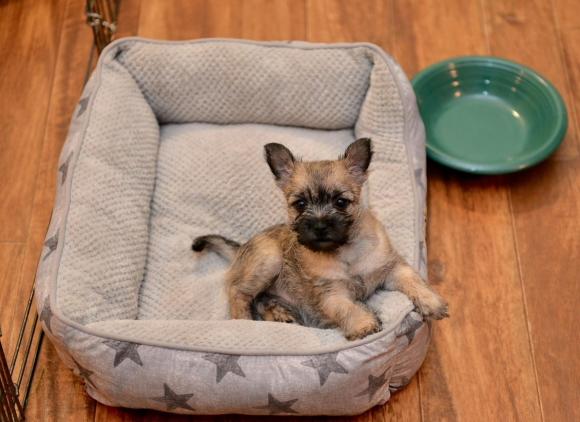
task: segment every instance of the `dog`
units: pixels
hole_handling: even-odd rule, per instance
[[[338,327],[348,340],[357,340],[381,330],[381,323],[376,314],[366,306],[365,301],[378,289],[397,290],[407,295],[425,319],[441,319],[448,316],[448,306],[444,299],[431,289],[418,274],[394,249],[383,225],[362,202],[361,193],[372,156],[372,141],[362,137],[349,145],[343,155],[336,160],[318,161],[302,161],[295,158],[289,149],[280,144],[270,143],[264,146],[266,160],[287,202],[288,223],[274,226],[258,234],[242,245],[218,235],[209,235],[196,238],[191,246],[194,251],[211,250],[232,262],[225,279],[231,318],[297,323],[311,327],[328,328]]]

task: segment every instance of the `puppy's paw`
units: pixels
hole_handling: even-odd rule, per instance
[[[449,317],[448,304],[441,296],[429,289],[427,289],[417,296],[412,299],[416,307],[425,319],[431,319],[440,320]]]
[[[262,318],[266,321],[270,321],[288,323],[292,323],[296,322],[295,318],[289,310],[282,306],[277,304],[273,304],[275,305],[270,306],[266,309],[262,315]]]
[[[379,332],[382,328],[382,324],[376,315],[370,313],[364,317],[359,319],[351,324],[349,328],[345,333],[345,337],[350,341],[364,338],[372,334]]]

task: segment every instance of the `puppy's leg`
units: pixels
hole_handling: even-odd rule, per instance
[[[267,289],[280,273],[283,259],[280,249],[274,240],[264,237],[257,237],[241,248],[226,277],[231,319],[252,319],[251,304],[255,297]]]
[[[360,302],[355,301],[348,289],[344,288],[338,288],[335,286],[326,293],[319,296],[317,308],[324,318],[341,329],[348,340],[353,340],[360,339],[377,332],[381,330],[381,323],[377,316]]]
[[[250,306],[253,299],[256,295],[260,293],[260,290],[258,290],[254,293],[246,293],[244,290],[232,285],[229,289],[228,293],[230,309],[230,317],[233,319],[252,319],[251,310]]]
[[[427,318],[440,319],[448,317],[448,303],[426,284],[414,269],[401,259],[397,259],[390,267],[384,278],[383,287],[388,290],[396,290],[401,292],[408,296],[423,316]]]

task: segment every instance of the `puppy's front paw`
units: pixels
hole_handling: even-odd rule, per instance
[[[364,317],[352,322],[350,327],[345,333],[345,337],[350,341],[361,339],[369,335],[379,332],[382,328],[382,324],[376,315],[370,313]]]
[[[448,303],[439,295],[429,289],[426,289],[418,295],[411,299],[424,318],[438,320],[449,317],[448,308]]]

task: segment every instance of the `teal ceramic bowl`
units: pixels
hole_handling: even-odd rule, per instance
[[[452,59],[432,65],[415,76],[413,83],[421,115],[425,124],[427,133],[427,153],[430,158],[444,165],[467,172],[481,174],[499,174],[513,172],[527,168],[547,158],[562,143],[567,127],[567,112],[562,98],[551,83],[531,69],[510,61],[493,57],[473,56]]]

